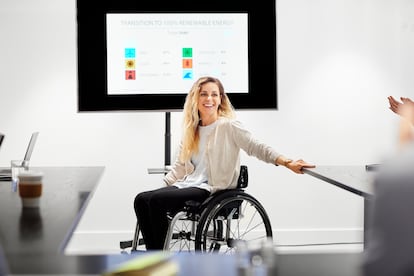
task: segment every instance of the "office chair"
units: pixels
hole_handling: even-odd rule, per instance
[[[389,159],[379,170],[373,181],[374,193],[371,199],[369,217],[367,230],[367,242],[363,257],[362,268],[364,276],[414,276],[414,221],[411,214],[414,210],[414,145],[412,145],[394,157]]]
[[[237,188],[233,189],[224,190],[214,193],[203,202],[190,201],[186,202],[184,209],[174,214],[168,214],[169,224],[168,230],[164,244],[164,250],[181,252],[182,251],[192,252],[199,251],[206,253],[218,253],[223,254],[234,253],[238,242],[245,242],[260,245],[262,242],[272,238],[272,227],[268,216],[262,205],[252,196],[244,191],[248,184],[248,173],[247,166],[241,165]],[[133,240],[120,242],[121,249],[132,247],[131,251],[136,251],[139,246],[144,244],[143,240],[140,236],[139,222],[137,221]]]

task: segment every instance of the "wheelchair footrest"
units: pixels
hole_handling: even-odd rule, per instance
[[[130,240],[126,241],[121,241],[120,244],[120,248],[123,249],[129,248],[133,246],[133,240]],[[137,245],[144,245],[145,243],[143,238],[140,238]]]
[[[121,241],[120,244],[120,248],[123,249],[129,248],[133,246],[132,245],[133,241],[131,240],[127,241]]]

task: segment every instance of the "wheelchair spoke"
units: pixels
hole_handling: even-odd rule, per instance
[[[195,222],[187,219],[187,216],[184,216],[184,212],[179,214],[179,219],[174,219],[174,223],[172,226],[172,233],[167,242],[167,250],[177,252],[190,252],[195,250],[195,242],[194,234],[193,230],[195,226],[194,225]]]
[[[233,253],[239,241],[253,243],[259,243],[272,236],[270,222],[264,210],[258,202],[254,198],[249,195],[242,193],[236,197],[225,199],[215,206],[210,208],[209,213],[205,213],[204,217],[200,220],[201,228],[197,230],[196,241],[197,246],[204,252],[209,253],[229,254]]]

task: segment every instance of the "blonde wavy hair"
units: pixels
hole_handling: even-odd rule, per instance
[[[183,128],[182,147],[179,158],[182,163],[191,159],[192,154],[198,152],[199,136],[198,128],[200,119],[198,108],[198,102],[200,95],[200,91],[202,86],[207,83],[215,83],[218,87],[221,98],[221,102],[218,108],[218,116],[220,117],[235,118],[235,112],[233,106],[224,90],[224,88],[220,80],[213,77],[208,76],[200,78],[194,83],[185,100],[183,113],[184,116],[183,121]]]

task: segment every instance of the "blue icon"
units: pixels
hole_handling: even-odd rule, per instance
[[[193,71],[191,70],[183,70],[183,79],[193,79]]]
[[[135,58],[135,48],[125,48],[125,58]]]

